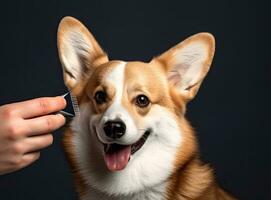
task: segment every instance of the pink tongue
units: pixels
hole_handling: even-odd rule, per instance
[[[108,169],[111,171],[115,171],[124,169],[128,163],[131,152],[131,146],[127,146],[115,152],[109,153],[105,153],[104,158],[106,164]]]

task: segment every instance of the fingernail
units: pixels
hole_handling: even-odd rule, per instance
[[[64,117],[63,114],[59,113],[57,114],[56,115],[60,117],[64,120],[64,124],[63,122],[64,125],[66,121],[65,115]]]
[[[66,106],[66,101],[64,97],[60,96],[58,96],[59,99],[62,103],[63,104]]]
[[[66,106],[67,103],[65,98],[63,97],[62,97],[64,105]]]

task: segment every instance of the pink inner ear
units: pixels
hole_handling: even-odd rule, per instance
[[[175,86],[180,85],[182,81],[181,79],[185,76],[184,75],[188,69],[189,68],[189,64],[183,63],[181,64],[180,64],[176,66],[172,67],[172,68],[168,73],[168,78],[169,82],[173,84]]]
[[[170,71],[168,74],[168,78],[169,82],[175,86],[178,85],[179,81],[180,83],[181,75],[176,71]]]

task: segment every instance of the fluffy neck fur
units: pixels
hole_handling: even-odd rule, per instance
[[[142,191],[128,196],[109,196],[106,194],[96,190],[87,184],[87,182],[79,171],[78,162],[77,164],[73,143],[74,135],[80,133],[73,133],[70,127],[65,130],[64,144],[65,150],[73,172],[75,180],[76,188],[79,194],[81,200],[95,200],[99,199],[106,200],[172,200],[198,199],[203,200],[230,199],[234,199],[230,197],[217,186],[214,180],[212,169],[208,165],[202,164],[198,158],[198,147],[193,129],[185,118],[181,116],[178,121],[185,139],[182,146],[186,148],[181,148],[177,154],[175,166],[173,172],[166,181],[163,182],[150,188],[146,188]]]
[[[192,156],[190,160],[182,166],[170,177],[168,187],[166,200],[186,200],[190,199],[197,200],[234,200],[234,198],[219,187],[215,181],[213,171],[207,164],[203,164],[198,158],[197,156]]]
[[[129,196],[122,196],[116,197],[108,196],[95,190],[87,185],[83,177],[79,172],[75,162],[71,147],[67,148],[67,143],[69,143],[72,138],[72,134],[71,129],[67,128],[65,132],[64,142],[65,150],[75,178],[76,188],[79,193],[80,199],[85,200],[94,200],[98,199],[109,200],[142,200],[142,199],[146,200],[151,199],[160,200],[180,200],[193,199],[208,200],[223,199],[228,200],[235,199],[231,197],[217,186],[214,180],[212,169],[207,165],[202,164],[199,160],[196,154],[192,155],[183,165],[176,169],[175,173],[172,174],[167,181],[156,186],[152,188],[149,188],[142,192]]]

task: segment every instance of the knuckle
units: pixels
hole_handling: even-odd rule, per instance
[[[14,153],[17,154],[23,154],[24,153],[24,149],[22,145],[18,144],[14,144],[12,148]]]
[[[13,118],[15,116],[15,112],[16,112],[14,108],[11,106],[7,105],[2,107],[2,112],[1,113],[3,117],[3,118],[8,119]]]
[[[19,135],[20,137],[20,132],[17,126],[11,123],[7,126],[7,135],[10,140],[14,140],[18,139]]]
[[[42,112],[46,112],[50,109],[50,105],[47,99],[45,98],[41,98],[39,101],[39,106],[42,111]]]
[[[54,126],[54,121],[52,117],[48,116],[46,119],[46,128],[47,126],[46,131],[48,132],[52,131]]]

